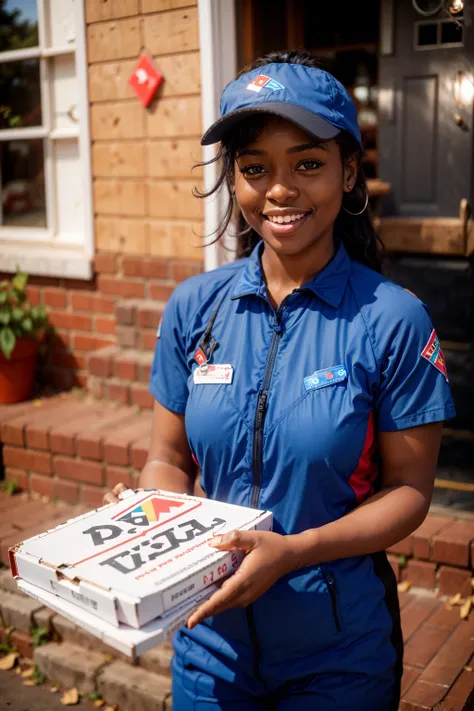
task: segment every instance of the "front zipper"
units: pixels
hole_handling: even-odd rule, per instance
[[[291,295],[290,293],[281,303],[275,314],[275,319],[273,327],[273,334],[266,365],[265,370],[262,388],[259,392],[257,401],[257,405],[254,424],[253,451],[253,486],[251,502],[252,508],[257,508],[261,489],[263,448],[263,430],[264,426],[269,388],[277,353],[279,344],[282,336],[281,320],[282,308],[287,300]]]
[[[247,623],[249,628],[249,632],[254,653],[254,675],[256,679],[261,680],[260,667],[260,658],[261,654],[260,649],[260,643],[258,637],[253,606],[252,603],[246,607],[245,613],[246,611]]]
[[[261,488],[261,479],[263,444],[263,431],[265,419],[269,387],[279,345],[282,336],[281,319],[281,311],[284,304],[290,295],[288,295],[281,303],[275,314],[275,319],[273,327],[273,334],[265,370],[262,388],[259,392],[254,423],[253,450],[253,485],[251,501],[251,506],[257,509]],[[260,664],[261,652],[255,619],[253,606],[251,603],[246,609],[246,613],[249,632],[254,654],[254,669],[255,677],[260,679]]]
[[[338,610],[336,585],[334,577],[331,571],[324,571],[324,573],[328,591],[331,599],[332,610],[335,623],[338,632],[341,632],[341,627],[339,615]]]

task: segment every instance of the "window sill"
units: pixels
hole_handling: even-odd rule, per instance
[[[14,273],[18,265],[21,270],[31,275],[56,277],[88,280],[92,278],[93,274],[92,260],[86,253],[84,248],[78,247],[65,248],[52,245],[40,245],[33,243],[7,244],[0,241],[0,271]]]

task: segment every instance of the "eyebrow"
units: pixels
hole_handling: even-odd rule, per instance
[[[327,146],[325,142],[320,142],[312,141],[307,143],[294,146],[289,148],[287,152],[291,154],[296,153],[302,152],[314,148],[320,148],[326,151],[328,150]],[[237,157],[246,156],[244,155],[255,156],[261,156],[266,154],[268,152],[261,150],[249,148],[246,148],[241,151],[237,153]]]

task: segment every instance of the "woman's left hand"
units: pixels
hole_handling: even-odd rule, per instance
[[[246,554],[240,566],[232,576],[226,579],[220,588],[189,617],[187,624],[189,629],[207,618],[230,608],[245,607],[254,601],[265,592],[281,577],[295,568],[296,564],[295,558],[290,546],[290,536],[284,536],[272,532],[252,531],[233,531],[229,533],[214,537],[208,544],[221,551],[237,549],[243,550]]]

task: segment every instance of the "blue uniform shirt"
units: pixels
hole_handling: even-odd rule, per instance
[[[152,371],[150,391],[165,408],[184,414],[189,445],[202,471],[202,486],[210,498],[273,510],[277,532],[294,533],[321,525],[344,515],[372,493],[378,474],[375,432],[400,430],[449,418],[455,415],[442,356],[426,307],[414,296],[348,256],[342,243],[330,263],[313,279],[289,295],[275,312],[268,300],[260,262],[261,242],[249,258],[189,279],[176,289],[165,310]],[[194,358],[206,328],[219,305],[211,333],[218,345],[209,362],[233,366],[233,378],[230,384],[194,384],[193,372],[199,367]]]
[[[313,279],[287,296],[276,312],[268,300],[260,262],[261,242],[250,257],[185,281],[174,292],[165,309],[151,376],[150,391],[164,407],[184,415],[189,445],[201,469],[203,488],[209,498],[273,511],[275,532],[291,534],[320,526],[339,518],[370,496],[380,482],[376,432],[394,431],[451,418],[455,413],[445,373],[444,359],[425,306],[414,296],[349,257],[341,243],[329,264]],[[173,641],[178,657],[219,678],[259,693],[253,665],[260,658],[262,674],[272,689],[284,680],[310,675],[339,674],[348,666],[354,674],[391,687],[401,668],[401,636],[396,618],[396,583],[383,581],[372,556],[358,556],[297,570],[281,578],[246,610],[230,609],[189,630],[182,628]],[[202,352],[218,342],[209,362],[233,367],[232,382],[202,384],[193,380]],[[391,610],[386,604],[388,584],[393,590]]]

